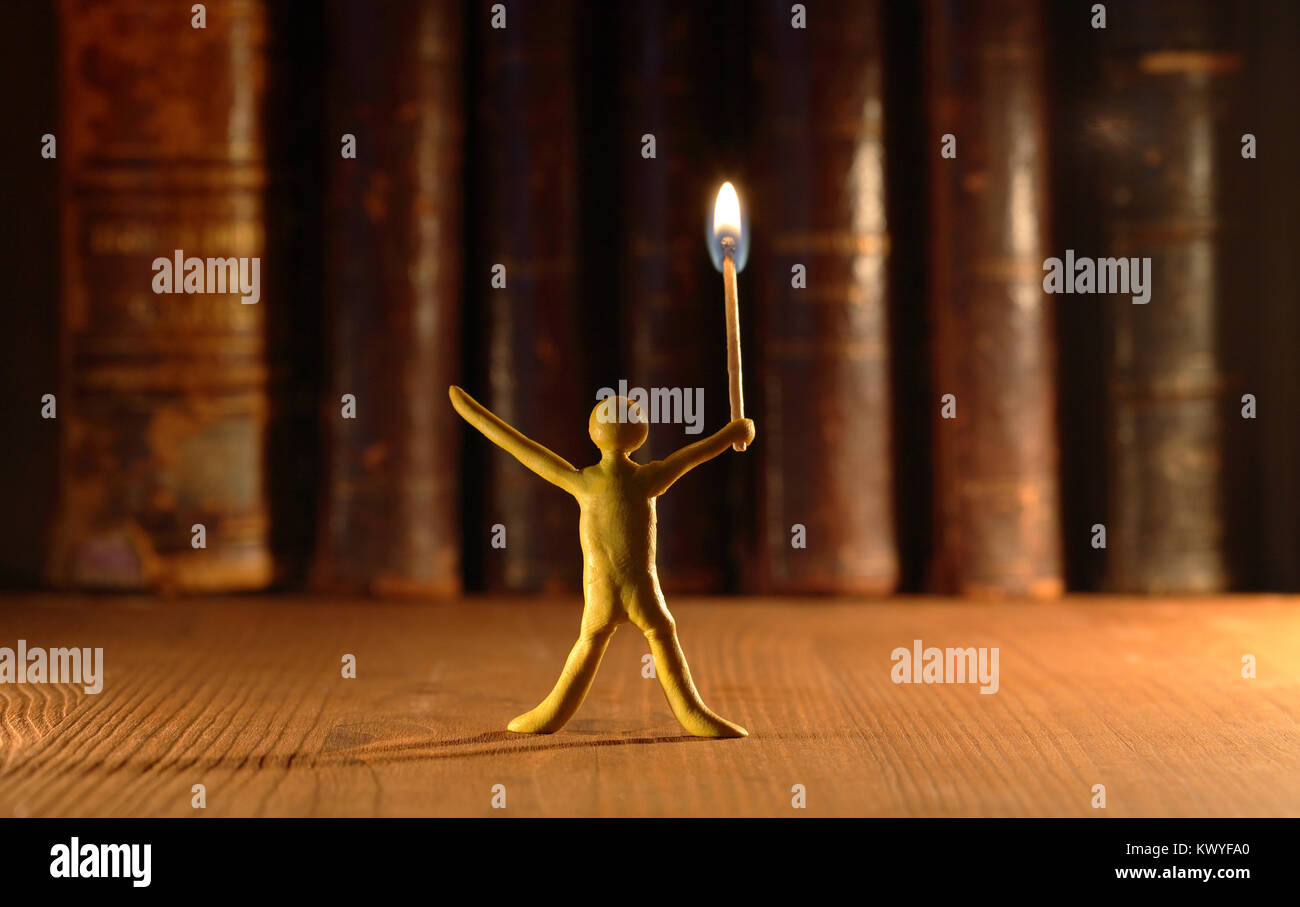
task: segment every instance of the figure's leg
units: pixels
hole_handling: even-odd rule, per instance
[[[640,593],[633,607],[629,608],[629,616],[644,634],[650,646],[657,674],[672,712],[684,729],[693,735],[703,737],[743,737],[749,735],[746,729],[717,715],[705,705],[692,680],[685,656],[678,639],[674,621],[656,588],[652,593]]]
[[[613,619],[612,597],[607,601],[596,602],[589,600],[585,609],[579,639],[572,648],[562,672],[550,694],[537,706],[528,712],[518,716],[509,723],[508,730],[520,733],[553,733],[561,729],[572,717],[583,703],[593,681],[604,653],[618,623]]]

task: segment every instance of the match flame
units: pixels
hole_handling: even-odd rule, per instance
[[[726,239],[732,240],[731,253],[737,270],[743,269],[748,252],[747,231],[745,227],[747,218],[743,216],[738,195],[732,183],[728,181],[721,186],[716,197],[713,213],[706,236],[711,258],[716,269],[721,271],[723,259],[727,251],[722,242]]]
[[[714,208],[713,232],[716,238],[720,239],[729,234],[738,239],[741,232],[741,222],[739,198],[732,183],[728,181],[721,186],[717,195]]]

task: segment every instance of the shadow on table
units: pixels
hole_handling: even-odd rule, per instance
[[[323,753],[314,760],[315,764],[344,764],[362,762],[369,764],[438,759],[456,759],[539,751],[549,751],[596,747],[677,743],[706,740],[684,734],[669,735],[611,736],[603,732],[570,730],[551,735],[518,734],[506,731],[491,731],[476,735],[457,738],[435,737],[372,739],[358,745],[330,746],[331,741],[338,743],[333,731]]]

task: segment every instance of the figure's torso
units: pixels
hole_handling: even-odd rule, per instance
[[[586,582],[607,581],[619,587],[644,582],[655,573],[656,540],[656,516],[654,499],[647,496],[645,478],[638,474],[641,468],[631,461],[607,463],[602,462],[583,470],[585,488],[578,498],[580,509],[580,537],[584,558],[584,578]]]

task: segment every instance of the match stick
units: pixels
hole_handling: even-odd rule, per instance
[[[738,315],[738,299],[736,269],[734,261],[734,242],[728,238],[723,240],[724,253],[723,262],[723,272],[727,342],[727,358],[729,377],[730,412],[732,420],[744,418],[739,322]],[[733,442],[733,449],[738,452],[746,450],[746,442]]]

